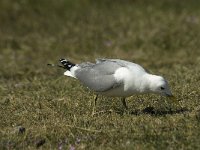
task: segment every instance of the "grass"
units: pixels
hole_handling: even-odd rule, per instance
[[[118,0],[114,2],[106,0],[99,1],[83,0],[36,1],[34,0],[22,1],[0,0],[0,7],[0,133],[0,149],[96,149],[199,149],[200,131],[200,78],[199,74],[200,70],[200,41],[200,15],[199,2],[195,1],[162,0],[158,1],[143,0],[127,1]],[[90,103],[94,97],[93,93],[81,85],[78,81],[63,76],[63,70],[47,67],[46,63],[56,63],[60,57],[69,59],[74,62],[92,61],[96,58],[120,58],[139,63],[152,73],[162,75],[169,81],[174,94],[180,102],[181,107],[175,105],[165,99],[155,95],[141,95],[128,98],[129,112],[125,112],[119,98],[111,98],[101,97],[97,103],[97,111],[108,110],[112,111],[91,117],[92,107]]]

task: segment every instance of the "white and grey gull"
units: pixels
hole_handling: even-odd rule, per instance
[[[106,96],[117,97],[121,97],[123,105],[127,108],[125,98],[126,98],[135,94],[151,93],[155,93],[160,95],[169,97],[173,97],[168,82],[162,76],[154,75],[149,73],[141,66],[135,63],[123,60],[117,59],[96,59],[96,63],[86,62],[78,64],[75,64],[65,59],[60,59],[60,61],[63,66],[59,66],[65,69],[64,75],[78,79],[83,85],[87,87],[91,90],[97,93],[97,97],[99,93]],[[95,101],[96,105],[97,98],[96,96]]]

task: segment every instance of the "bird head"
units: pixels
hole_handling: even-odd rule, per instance
[[[153,75],[151,78],[151,82],[150,87],[151,92],[162,95],[162,96],[173,97],[173,96],[168,83],[167,80],[166,80],[162,77],[161,76],[157,76]]]
[[[167,80],[166,81],[163,77],[159,76],[152,75],[150,89],[151,92],[158,94],[162,96],[166,96],[167,97],[171,100],[172,100],[172,102],[180,106],[179,102],[176,98],[175,95],[174,97],[171,91],[168,83]]]

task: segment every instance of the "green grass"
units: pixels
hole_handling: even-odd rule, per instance
[[[41,0],[23,0],[19,1],[1,0],[0,5],[0,122],[0,149],[37,149],[59,149],[100,149],[104,150],[119,149],[200,149],[200,74],[200,15],[200,1],[161,0],[157,1],[143,0],[112,1],[106,0],[97,1],[89,0]],[[181,107],[173,104],[165,99],[155,95],[141,95],[128,98],[129,111],[125,112],[119,98],[111,98],[101,97],[97,104],[97,111],[110,110],[113,111],[91,117],[92,108],[91,103],[95,95],[74,79],[63,76],[63,70],[46,66],[47,63],[56,63],[59,58],[67,58],[77,63],[84,61],[92,61],[100,57],[111,58],[119,58],[137,62],[154,74],[163,75],[169,82],[174,94],[180,102]],[[19,132],[19,126],[25,127],[25,132]]]

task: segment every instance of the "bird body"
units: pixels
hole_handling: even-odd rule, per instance
[[[65,59],[59,59],[65,69],[68,69],[64,72],[64,76],[65,75],[78,79],[82,84],[95,92],[106,96],[119,97],[127,97],[131,96],[135,94],[150,93],[155,93],[166,96],[172,96],[168,83],[163,77],[155,75],[150,74],[146,72],[144,68],[137,64],[128,61],[117,59],[97,59],[95,63],[86,62],[79,64],[74,64],[69,61]]]

